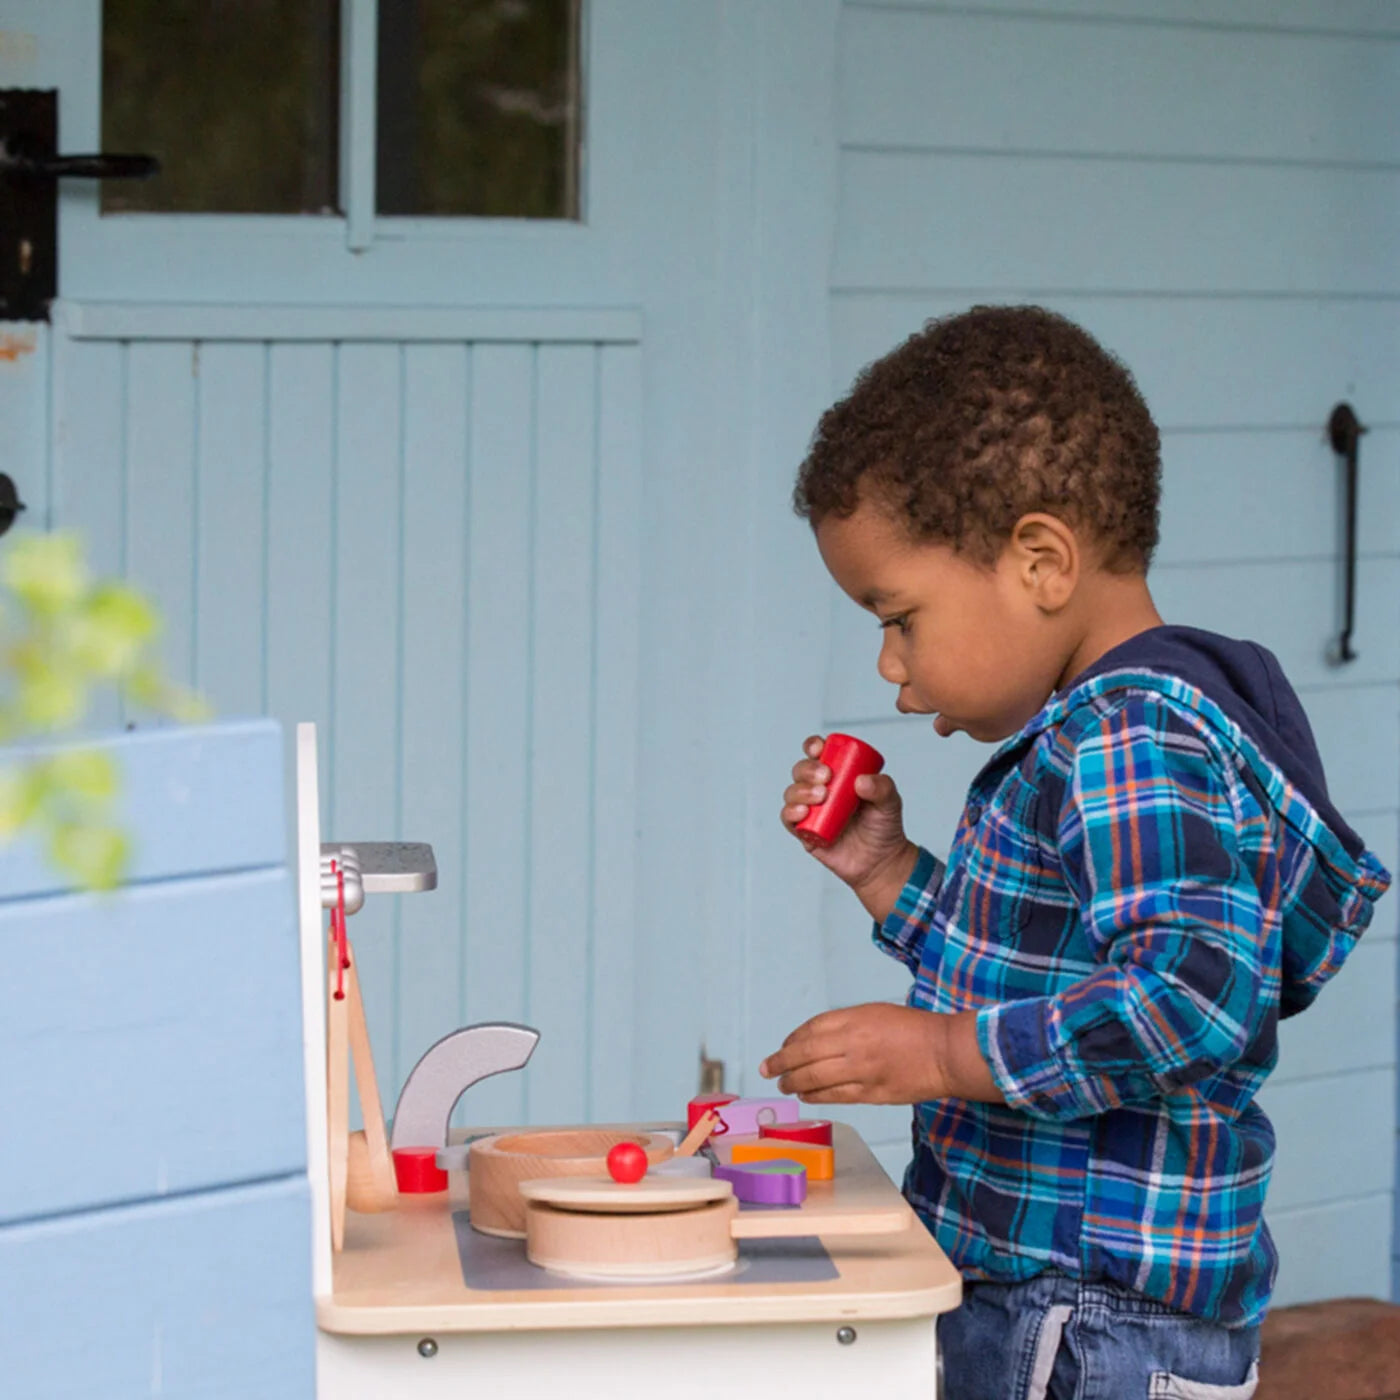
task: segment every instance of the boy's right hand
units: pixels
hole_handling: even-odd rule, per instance
[[[918,859],[918,848],[906,837],[902,822],[902,801],[895,783],[887,774],[861,775],[855,782],[855,794],[862,799],[844,830],[834,842],[825,846],[795,828],[813,805],[824,801],[832,770],[820,761],[823,736],[811,736],[803,742],[805,757],[792,768],[793,781],[785,791],[781,818],[785,827],[799,839],[813,857],[850,885],[872,916],[881,922],[894,906]]]

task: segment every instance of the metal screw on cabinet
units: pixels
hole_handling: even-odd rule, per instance
[[[853,1327],[847,1326],[841,1326],[836,1333],[836,1339],[840,1345],[847,1346],[853,1344],[857,1339],[857,1332]]]
[[[417,1344],[417,1349],[420,1355],[425,1359],[429,1359],[435,1356],[438,1351],[438,1345],[434,1339],[430,1338],[424,1338]]]

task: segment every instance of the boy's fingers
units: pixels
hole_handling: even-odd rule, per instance
[[[815,759],[819,757],[824,743],[823,737],[814,735],[807,738],[803,743],[803,750],[809,757]]]
[[[884,774],[875,775],[863,774],[855,780],[854,789],[857,796],[878,806],[889,806],[898,798],[897,788],[892,778]]]
[[[799,1101],[805,1104],[850,1104],[874,1102],[863,1085],[853,1083],[832,1086],[825,1090],[798,1095]]]
[[[834,1056],[805,1064],[782,1075],[777,1083],[780,1092],[805,1098],[810,1095],[828,1093],[852,1084],[850,1067],[843,1056]]]

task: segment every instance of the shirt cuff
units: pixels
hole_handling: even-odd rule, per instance
[[[978,1043],[996,1084],[1009,1106],[1042,1119],[1065,1121],[1104,1113],[1121,1101],[1103,1077],[1077,1075],[1057,1045],[1053,1027],[1055,999],[1041,996],[986,1007],[978,1015],[976,1023]]]
[[[898,959],[916,972],[922,958],[941,889],[945,865],[920,846],[914,869],[906,882],[894,907],[882,923],[874,923],[873,940],[882,951]]]

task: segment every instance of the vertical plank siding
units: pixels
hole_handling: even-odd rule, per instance
[[[483,1082],[470,1099],[471,1121],[585,1120],[601,1105],[624,1112],[629,1082],[637,725],[640,353],[627,341],[353,341],[64,338],[55,339],[53,525],[82,529],[97,567],[127,574],[154,595],[166,620],[164,651],[172,675],[199,687],[221,715],[272,714],[288,729],[308,718],[320,727],[325,828],[331,839],[425,839],[435,844],[441,883],[433,895],[370,900],[349,926],[360,960],[376,1060],[389,1102],[417,1057],[437,1038],[472,1020],[515,1019],[546,1030],[530,1072]]]
[[[1151,579],[1164,616],[1262,641],[1279,655],[1313,719],[1335,799],[1384,858],[1395,858],[1400,784],[1400,348],[1396,210],[1400,34],[1383,6],[1147,0],[1139,4],[1041,0],[1032,5],[846,2],[840,27],[838,77],[839,184],[830,297],[835,392],[844,392],[857,369],[932,318],[981,302],[1041,301],[1082,322],[1130,365],[1164,432],[1163,538]],[[1263,1097],[1279,1123],[1280,1163],[1271,1217],[1283,1254],[1278,1301],[1390,1290],[1396,1078],[1395,897],[1382,905],[1363,949],[1312,1013],[1284,1026],[1281,1067]],[[827,721],[871,736],[902,780],[911,830],[946,846],[966,784],[986,752],[963,738],[936,744],[922,722],[897,719],[874,669],[877,641],[870,623],[839,597],[832,602]],[[1363,441],[1356,664],[1338,669],[1326,654],[1340,627],[1339,470],[1323,431],[1333,404],[1345,397],[1374,431]],[[887,968],[865,968],[844,948],[857,924],[846,901],[827,901],[828,986],[833,1003],[898,992]],[[896,1168],[907,1155],[903,1114],[868,1110],[861,1123]],[[1343,1160],[1328,1143],[1365,1142]]]

